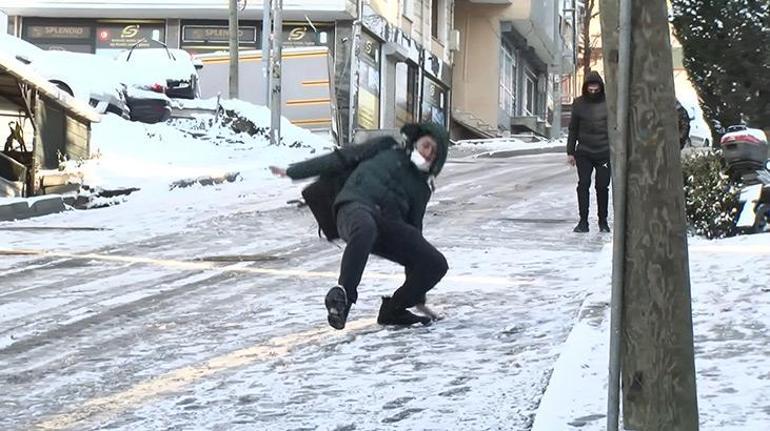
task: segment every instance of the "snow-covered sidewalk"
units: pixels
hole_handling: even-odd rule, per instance
[[[551,140],[532,136],[521,135],[508,138],[469,140],[458,141],[454,146],[454,151],[456,155],[469,154],[471,158],[504,158],[516,156],[563,152],[566,153],[566,139]]]
[[[690,268],[693,304],[694,336],[698,399],[701,430],[729,431],[766,429],[770,419],[770,368],[767,358],[770,353],[770,271],[770,233],[715,241],[690,239]],[[533,431],[574,430],[589,431],[606,429],[610,302],[611,247],[607,247],[591,276],[583,281],[584,286],[594,286],[584,302],[573,330],[564,345],[534,422]]]

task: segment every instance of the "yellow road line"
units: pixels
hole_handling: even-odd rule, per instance
[[[337,279],[339,275],[335,272],[313,271],[248,267],[223,267],[213,262],[200,262],[142,257],[87,253],[80,254],[54,251],[27,249],[0,249],[0,255],[23,255],[47,257],[67,258],[136,264],[144,264],[183,270],[207,270],[225,272],[260,274],[284,277],[313,278],[326,278]],[[532,284],[533,277],[504,277],[490,276],[448,275],[442,280],[453,282],[476,285],[518,286]],[[369,279],[402,281],[405,277],[401,274],[390,274],[367,272],[364,276]]]
[[[359,331],[375,326],[375,319],[364,319],[348,322],[345,331],[337,331],[327,327],[315,328],[301,332],[272,338],[262,344],[234,351],[225,355],[213,358],[199,364],[180,368],[138,383],[122,391],[89,400],[80,406],[68,412],[56,415],[37,424],[35,428],[43,430],[55,430],[70,429],[87,421],[103,421],[157,397],[177,391],[204,378],[226,371],[250,365],[260,361],[273,359],[285,355],[298,346],[344,336],[351,331]]]

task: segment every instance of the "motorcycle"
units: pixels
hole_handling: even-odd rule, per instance
[[[768,138],[762,130],[750,128],[744,125],[730,126],[720,140],[722,151],[728,174],[732,180],[741,184],[741,191],[739,199],[740,209],[736,224],[739,229],[747,233],[754,233],[761,232],[767,229],[770,222],[770,159],[768,159]]]

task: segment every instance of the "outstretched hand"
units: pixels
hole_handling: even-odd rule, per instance
[[[278,167],[274,166],[270,166],[269,168],[272,174],[278,177],[285,177],[287,176],[286,171],[285,169]]]

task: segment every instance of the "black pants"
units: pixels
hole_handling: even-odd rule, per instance
[[[592,181],[591,177],[594,170],[596,171],[595,186],[598,209],[598,217],[599,221],[606,221],[608,214],[609,187],[611,176],[611,169],[609,160],[602,158],[597,159],[584,155],[575,155],[576,163],[578,174],[578,181],[577,192],[580,221],[588,221],[590,194],[589,190]]]
[[[448,270],[448,264],[444,256],[424,238],[419,230],[405,222],[384,217],[377,210],[361,204],[349,203],[339,209],[337,215],[337,225],[340,235],[347,243],[342,259],[339,284],[344,287],[351,302],[355,303],[357,299],[357,289],[370,254],[374,254],[404,266],[406,275],[405,283],[393,293],[393,301],[398,307],[408,308],[425,302],[425,294],[441,280]]]

